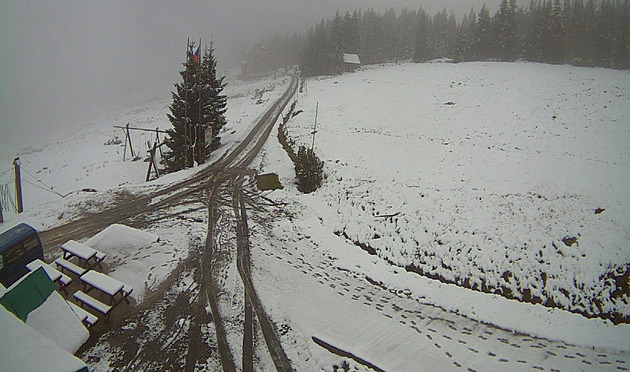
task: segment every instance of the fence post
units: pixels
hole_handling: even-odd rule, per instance
[[[4,222],[3,218],[2,207],[2,199],[0,196],[0,223],[3,223]]]
[[[23,212],[22,187],[21,189],[20,163],[19,157],[16,157],[13,162],[14,166],[15,178],[15,184],[17,203],[17,210],[18,214]]]

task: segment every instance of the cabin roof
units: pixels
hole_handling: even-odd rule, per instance
[[[358,55],[359,54],[343,53],[344,63],[355,64],[360,65],[360,59]]]

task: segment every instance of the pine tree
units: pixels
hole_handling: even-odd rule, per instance
[[[514,61],[516,58],[517,34],[516,5],[515,0],[502,0],[499,10],[495,17],[496,27],[495,32],[496,48],[499,58],[504,61]]]
[[[493,49],[492,20],[488,8],[484,5],[480,11],[477,20],[475,32],[475,39],[473,43],[473,47],[477,53],[477,57],[482,60],[486,60],[494,57]]]
[[[344,38],[343,27],[343,20],[337,11],[336,16],[333,21],[330,39],[329,54],[329,69],[328,73],[337,74],[343,72],[343,65],[344,61],[343,54],[343,47],[345,42]]]
[[[175,171],[193,166],[196,159],[195,151],[197,143],[197,137],[201,123],[201,114],[199,85],[200,73],[200,66],[193,53],[195,43],[192,42],[188,44],[186,63],[183,63],[184,69],[180,74],[183,82],[175,84],[175,90],[172,94],[173,102],[169,107],[171,112],[167,116],[174,128],[168,130],[168,135],[165,141],[168,148],[167,154],[163,161],[166,167],[167,171]]]
[[[201,88],[203,92],[202,96],[204,101],[204,111],[203,123],[205,128],[211,128],[211,133],[212,139],[204,141],[207,149],[213,150],[219,147],[221,140],[219,135],[221,130],[226,123],[225,114],[227,110],[227,96],[221,94],[226,84],[224,81],[225,77],[218,77],[216,69],[217,64],[214,55],[213,43],[208,46],[204,53],[201,65]],[[209,156],[210,152],[209,150],[204,156]],[[205,138],[205,129],[204,131],[204,140]]]
[[[456,40],[455,48],[453,54],[453,58],[455,62],[471,61],[475,60],[475,55],[473,47],[473,42],[475,39],[476,17],[476,13],[471,8],[470,14],[464,17],[460,25]]]
[[[428,60],[432,57],[432,52],[429,43],[429,29],[431,26],[431,21],[428,15],[422,10],[419,13],[418,25],[416,29],[416,38],[414,50],[414,56],[413,58],[414,62],[424,62]]]
[[[187,61],[183,64],[184,70],[180,72],[183,82],[175,84],[175,90],[172,94],[173,102],[169,107],[170,112],[167,116],[173,127],[168,131],[168,135],[165,141],[169,150],[163,161],[168,171],[175,171],[204,163],[209,155],[211,150],[220,144],[219,132],[226,122],[224,115],[226,111],[227,101],[226,96],[221,94],[225,85],[223,77],[217,78],[216,65],[212,44],[205,50],[202,60],[198,60],[193,52],[196,43],[192,42],[188,44]],[[211,132],[211,138],[206,138],[206,132]]]
[[[315,51],[314,72],[313,70],[314,75],[320,75],[329,73],[330,69],[330,47],[328,35],[327,36],[324,20],[322,20],[315,30]]]

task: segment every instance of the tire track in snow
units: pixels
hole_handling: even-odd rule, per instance
[[[262,254],[270,258],[283,262],[292,267],[304,276],[309,277],[320,285],[322,289],[332,291],[337,295],[372,309],[381,316],[385,322],[395,322],[412,330],[418,336],[418,345],[428,345],[427,350],[432,350],[451,362],[454,368],[473,372],[491,369],[498,369],[563,371],[591,369],[618,371],[627,370],[627,365],[630,361],[630,356],[623,353],[611,355],[615,352],[587,348],[558,341],[553,341],[514,332],[478,322],[421,302],[410,294],[399,293],[371,283],[367,278],[342,270],[330,270],[336,266],[326,257],[316,263],[302,253],[296,254],[284,248],[274,251],[261,248]]]

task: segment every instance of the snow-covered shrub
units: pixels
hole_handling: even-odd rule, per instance
[[[310,193],[316,190],[321,184],[323,180],[323,170],[324,162],[318,158],[312,149],[308,149],[304,146],[300,146],[297,155],[297,160],[295,164],[295,170],[298,184],[298,188],[301,192]]]

